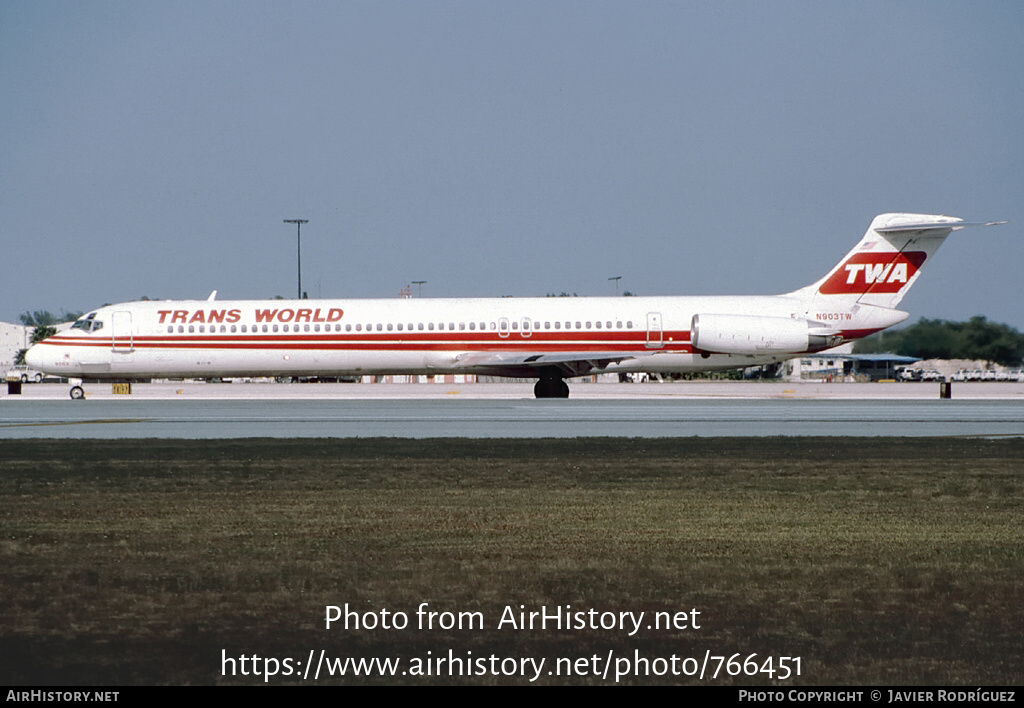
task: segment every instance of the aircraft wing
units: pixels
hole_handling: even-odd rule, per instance
[[[613,363],[634,359],[647,355],[642,353],[602,352],[559,352],[555,353],[503,352],[470,352],[456,358],[456,366],[471,369],[483,369],[529,375],[539,368],[554,367],[559,369],[567,376],[578,376],[585,375],[595,370],[601,370]]]

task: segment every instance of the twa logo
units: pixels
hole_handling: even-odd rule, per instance
[[[855,253],[832,274],[819,289],[820,294],[898,293],[917,272],[927,257],[925,252],[918,251],[903,253]]]

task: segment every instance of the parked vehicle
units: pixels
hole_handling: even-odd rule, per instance
[[[25,365],[17,365],[8,370],[5,377],[7,381],[19,381],[22,383],[27,383],[31,382],[38,383],[42,382],[44,375],[43,373],[32,369]]]

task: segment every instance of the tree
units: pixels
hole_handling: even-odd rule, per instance
[[[58,333],[55,326],[41,325],[40,326],[36,326],[30,338],[31,344],[36,344]]]
[[[39,325],[34,328],[30,341],[31,345],[34,345],[57,333],[56,327],[47,325]],[[25,365],[25,355],[28,349],[20,349],[16,355],[14,364],[19,365]]]
[[[65,322],[75,321],[81,317],[84,313],[80,312],[68,312],[64,311],[59,315],[55,315],[47,311],[43,310],[41,311],[25,312],[19,316],[19,320],[23,325],[32,327],[41,326],[50,326]]]
[[[858,342],[853,349],[858,353],[880,352],[884,351],[927,359],[974,359],[997,363],[1004,366],[1015,366],[1024,361],[1024,335],[1007,325],[988,322],[984,316],[974,316],[967,322],[952,322],[922,318],[917,323],[903,329],[876,334]]]

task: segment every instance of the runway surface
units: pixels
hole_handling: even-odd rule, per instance
[[[88,385],[86,401],[70,401],[62,384],[26,386],[21,396],[0,395],[0,438],[107,438],[386,437],[420,438],[451,437],[531,438],[597,436],[650,437],[713,436],[1024,436],[1024,384],[955,385],[953,400],[938,399],[938,386],[915,384],[800,384],[693,383],[630,385],[576,384],[570,400],[534,400],[530,384],[315,385],[178,383],[135,385],[131,396],[112,394],[110,384]]]

